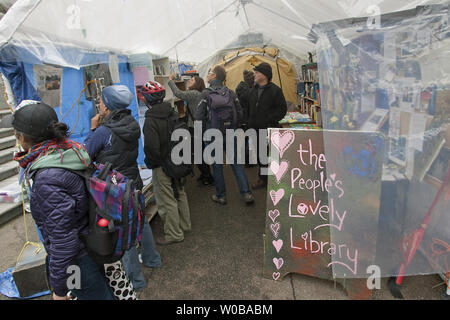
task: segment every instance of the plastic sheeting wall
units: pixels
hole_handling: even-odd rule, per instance
[[[2,53],[4,57],[14,57],[14,47],[25,48],[26,52],[21,52],[21,60],[28,62],[32,59],[63,66],[78,67],[96,62],[86,59],[84,53],[96,53],[112,52],[123,54],[151,53],[185,61],[199,63],[235,42],[242,35],[250,33],[260,33],[271,42],[297,55],[305,55],[315,47],[305,37],[314,23],[408,9],[430,2],[443,2],[436,0],[357,0],[353,1],[305,0],[213,0],[128,1],[118,0],[60,0],[56,1],[44,0],[18,0],[0,22],[0,46],[7,44]],[[79,54],[68,54],[64,51],[66,47],[78,49]],[[100,54],[98,57],[88,56],[91,60],[106,58]]]
[[[356,203],[348,208],[348,218],[352,227],[339,230],[332,229],[332,240],[337,243],[345,241],[370,245],[373,265],[380,267],[381,276],[442,273],[450,271],[450,190],[448,183],[450,172],[450,69],[448,64],[450,53],[450,4],[438,6],[424,7],[398,14],[383,15],[375,27],[369,28],[365,19],[315,25],[313,31],[318,40],[318,60],[324,129],[378,132],[386,146],[384,150],[378,150],[374,144],[368,145],[366,153],[350,154],[348,163],[342,163],[348,170],[349,175],[359,175],[359,183],[347,187],[346,192],[352,194],[360,192],[359,186],[370,183],[370,174],[374,167],[374,153],[383,152],[384,161],[381,179],[381,199],[371,199],[362,194]],[[379,215],[372,225],[365,224],[368,213],[357,211],[360,200],[379,206]],[[336,159],[342,154],[333,154],[335,141],[333,132],[324,133],[326,159]],[[335,264],[332,271],[339,277],[367,277],[366,269],[354,274]],[[350,146],[342,152],[351,151]]]

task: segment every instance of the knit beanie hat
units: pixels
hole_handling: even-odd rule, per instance
[[[269,63],[263,62],[254,68],[254,70],[259,72],[263,74],[267,77],[270,82],[272,78],[272,68]]]
[[[123,85],[114,85],[106,87],[102,91],[102,99],[105,105],[108,109],[112,111],[117,110],[124,109],[128,107],[132,101],[134,95],[130,91],[127,86]]]

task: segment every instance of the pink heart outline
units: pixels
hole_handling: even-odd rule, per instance
[[[287,130],[280,134],[279,130],[271,133],[271,139],[272,143],[279,152],[280,154],[280,158],[282,158],[284,153],[291,145],[294,141],[295,139],[295,135],[291,130]]]
[[[283,245],[283,240],[281,239],[277,239],[279,240],[273,240],[272,243],[277,252],[278,253],[279,253]]]
[[[273,258],[273,262],[275,265],[278,271],[279,270],[281,270],[279,269],[283,266],[284,262],[283,258]]]
[[[306,215],[308,212],[308,206],[306,204],[302,203],[300,203],[297,208],[297,212],[302,215]]]
[[[281,227],[279,222],[278,222],[274,224],[272,224],[271,223],[270,228],[275,238],[277,238],[279,233],[280,227]]]
[[[280,183],[281,180],[283,176],[284,176],[288,169],[289,165],[288,161],[281,161],[280,165],[278,162],[274,161],[272,161],[270,165],[270,168],[271,170],[274,174],[278,183]]]
[[[280,215],[280,213],[278,209],[274,209],[276,210],[270,210],[269,212],[269,216],[272,221],[275,222],[276,218]]]
[[[279,279],[280,275],[280,273],[278,272],[274,272],[273,275],[272,274],[274,280],[277,281]]]
[[[301,238],[306,241],[308,237],[308,233],[303,233],[305,234],[301,235]]]
[[[332,174],[330,176],[332,180],[335,180],[336,176],[336,173]]]
[[[270,192],[270,196],[275,207],[283,197],[285,192],[284,189],[279,189],[278,191],[272,190]]]

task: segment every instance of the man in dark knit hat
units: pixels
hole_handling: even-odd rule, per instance
[[[279,128],[280,126],[278,122],[286,116],[287,108],[286,101],[281,88],[271,82],[272,78],[272,69],[269,63],[263,62],[254,68],[255,85],[251,90],[249,96],[249,110],[248,127],[258,130],[260,129]],[[261,169],[267,168],[267,165],[263,165],[259,156],[259,149],[258,151],[258,163],[260,168],[258,181],[252,185],[253,189],[265,188],[267,184],[267,177]],[[258,140],[257,146],[261,145]]]

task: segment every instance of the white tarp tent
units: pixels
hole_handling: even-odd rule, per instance
[[[46,63],[78,68],[82,66],[100,62],[103,58],[85,58],[83,53],[111,53],[127,55],[143,53],[149,53],[181,60],[199,63],[221,50],[244,34],[259,33],[282,48],[300,56],[314,49],[314,45],[306,39],[313,24],[352,17],[370,16],[395,11],[410,9],[420,5],[443,2],[436,0],[341,0],[337,1],[323,0],[278,0],[171,0],[165,1],[143,0],[18,0],[0,21],[0,46],[3,50],[3,59],[8,56],[8,47],[14,48],[12,56],[17,56],[17,48],[21,48],[19,55],[22,60],[37,60]]]

